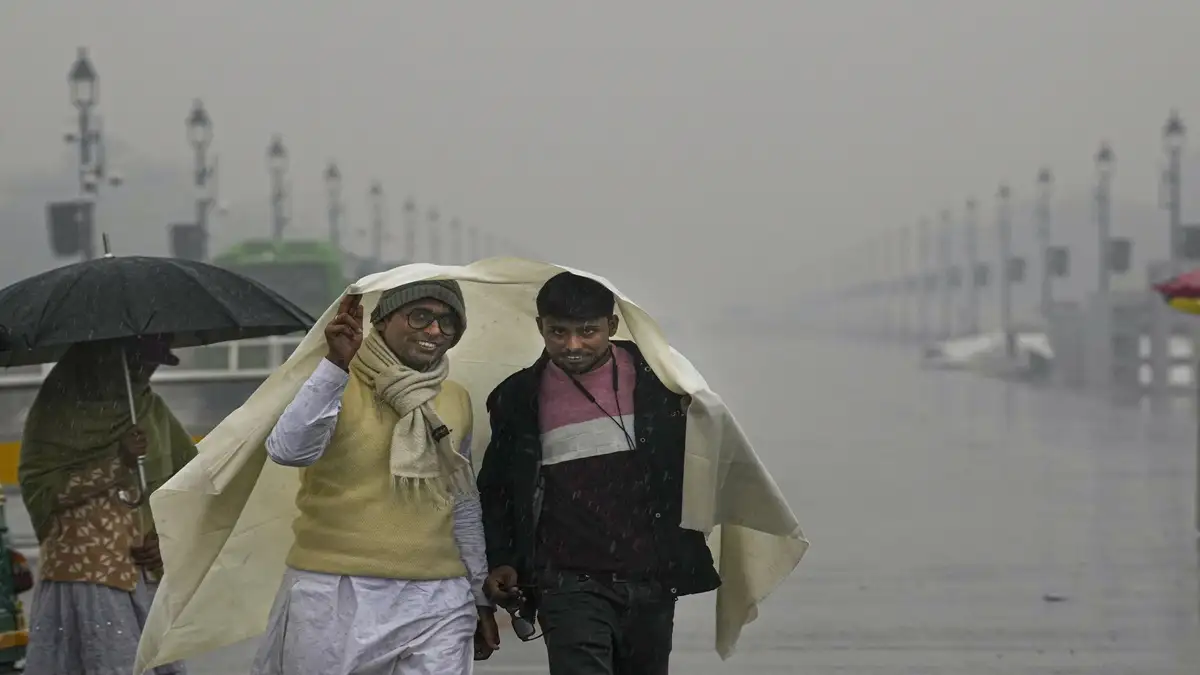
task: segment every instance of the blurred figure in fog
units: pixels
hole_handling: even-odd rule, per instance
[[[157,489],[196,455],[193,440],[148,383],[157,367],[179,363],[166,341],[152,337],[74,345],[51,370],[32,405],[24,427],[19,468],[20,487],[40,545],[40,580],[33,595],[26,672],[34,674],[109,675],[131,672],[141,634],[163,566],[148,502],[134,509],[119,500],[118,493],[137,494],[137,461],[144,456],[148,491]],[[133,426],[124,372],[127,363],[138,424]],[[163,675],[186,672],[182,663],[160,667],[152,672]]]
[[[595,280],[563,271],[545,283],[537,297],[537,324],[546,348],[538,362],[503,381],[488,398],[492,435],[478,477],[491,573],[486,587],[493,600],[508,607],[516,600],[536,607],[544,634],[551,675],[665,675],[668,670],[677,597],[714,590],[721,584],[703,533],[680,528],[687,398],[667,389],[632,342],[612,341],[618,330],[614,293]]]

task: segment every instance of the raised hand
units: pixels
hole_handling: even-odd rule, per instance
[[[361,345],[363,337],[362,325],[363,311],[360,301],[362,296],[348,295],[341,300],[337,314],[325,328],[325,335],[328,347],[327,359],[345,371],[349,371],[349,365]]]

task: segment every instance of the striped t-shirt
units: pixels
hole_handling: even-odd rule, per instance
[[[640,451],[631,448],[634,438],[634,390],[636,371],[632,356],[624,349],[613,347],[615,357],[591,372],[573,377],[595,399],[594,404],[561,368],[550,362],[544,370],[539,393],[540,428],[543,452],[544,503],[539,528],[539,562],[554,569],[589,572],[649,573],[653,568],[652,518],[648,504],[649,475]],[[617,362],[617,392],[613,387],[613,362]]]

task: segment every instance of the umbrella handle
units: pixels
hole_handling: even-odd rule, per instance
[[[129,372],[128,361],[126,351],[123,347],[121,351],[122,369],[131,419],[132,425],[136,426],[138,422],[136,409],[132,387],[131,376]]]
[[[132,496],[128,491],[123,490],[118,492],[118,499],[127,506],[131,508],[138,508],[146,502],[148,489],[145,470],[145,456],[137,458],[138,488],[136,496]],[[126,351],[122,348],[121,353],[123,375],[127,393],[132,424],[137,426],[137,414],[133,395],[131,377],[129,371]]]
[[[148,487],[145,469],[145,456],[137,458],[137,475],[138,481],[136,496],[125,490],[118,491],[118,498],[122,503],[131,508],[137,508],[146,503],[148,495]]]

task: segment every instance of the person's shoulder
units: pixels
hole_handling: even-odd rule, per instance
[[[147,388],[146,394],[150,414],[160,415],[165,419],[175,419],[176,416],[165,398],[152,388]]]
[[[463,404],[469,407],[471,404],[471,399],[470,392],[462,385],[455,381],[447,379],[442,383],[440,396],[444,397],[448,400]]]
[[[612,345],[625,350],[633,356],[637,358],[641,358],[641,351],[637,344],[633,340],[617,339],[611,341]]]
[[[504,400],[518,395],[522,390],[527,389],[538,369],[538,364],[535,364],[519,370],[511,374],[494,387],[488,396],[486,402],[487,409],[491,411]]]
[[[635,380],[642,385],[648,385],[653,389],[661,389],[671,391],[649,364],[641,351],[633,341],[613,341],[613,345],[618,348],[618,360],[623,353],[630,360],[635,371]]]
[[[471,397],[469,391],[459,383],[451,380],[446,380],[441,383],[441,388],[434,402],[435,410],[452,426],[459,423],[472,424],[473,418],[473,413]]]
[[[509,375],[493,388],[489,395],[489,399],[493,398],[517,387],[526,375],[529,368],[524,368]]]
[[[616,350],[618,360],[626,357],[639,372],[639,376],[648,375],[658,381],[658,377],[649,366],[642,352],[635,342],[624,340],[614,340],[612,343]]]

